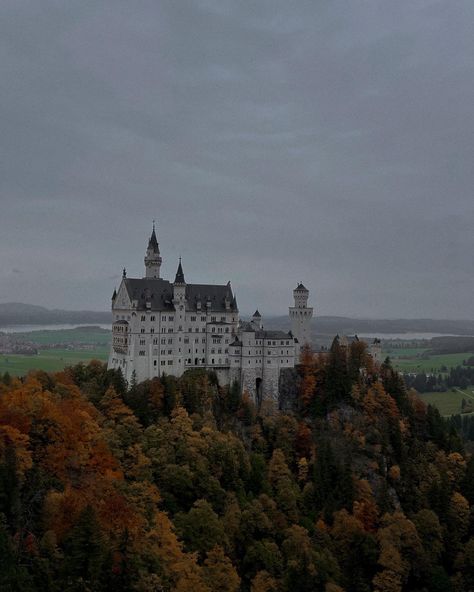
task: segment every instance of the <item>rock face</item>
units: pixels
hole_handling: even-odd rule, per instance
[[[296,411],[297,407],[298,393],[300,381],[300,377],[296,368],[288,368],[280,372],[278,408],[284,411]]]

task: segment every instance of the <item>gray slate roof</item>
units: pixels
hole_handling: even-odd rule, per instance
[[[130,299],[137,301],[137,310],[152,310],[156,311],[175,310],[172,303],[173,295],[173,285],[168,281],[163,279],[145,278],[140,279],[128,278],[124,278],[125,286]],[[206,312],[206,305],[207,301],[211,302],[210,310],[213,312],[226,312],[225,302],[227,298],[229,302],[231,311],[237,312],[237,309],[233,307],[233,296],[230,284],[224,285],[186,284],[186,290],[187,310],[197,310],[197,302],[201,301],[201,310]],[[151,304],[150,309],[146,307],[147,302]]]
[[[272,331],[260,330],[256,332],[256,338],[261,339],[284,339],[289,340],[287,339],[292,339],[292,334],[282,331],[276,330]]]
[[[301,283],[299,283],[296,289],[296,290],[300,291],[304,291],[309,292],[309,290]]]

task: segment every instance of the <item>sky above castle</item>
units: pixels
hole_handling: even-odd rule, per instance
[[[0,199],[0,302],[21,301],[53,307],[107,310],[124,266],[131,278],[144,276],[143,257],[155,217],[165,277],[173,280],[180,254],[188,283],[225,283],[231,279],[241,311],[286,315],[293,289],[300,280],[308,287],[315,314],[380,317],[474,318],[474,129],[474,3],[470,0],[353,0],[262,1],[189,0],[83,0],[79,2],[3,0],[0,6],[0,66],[1,70]]]

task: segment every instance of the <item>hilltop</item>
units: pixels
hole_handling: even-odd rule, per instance
[[[110,312],[94,311],[78,311],[55,309],[48,309],[41,306],[15,302],[0,303],[0,326],[10,326],[22,324],[69,324],[79,323],[77,324],[89,323],[93,324],[98,323],[102,324],[111,322],[111,316]]]

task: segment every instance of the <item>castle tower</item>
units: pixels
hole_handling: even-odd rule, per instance
[[[183,270],[182,266],[181,257],[180,258],[178,267],[173,285],[173,302],[175,306],[180,303],[184,306],[186,291],[186,284]]]
[[[257,309],[253,315],[252,318],[252,323],[257,329],[261,330],[263,327],[262,319],[261,315]]]
[[[159,246],[156,235],[155,230],[155,224],[153,221],[153,229],[148,245],[145,257],[144,259],[146,275],[144,276],[148,279],[160,279],[160,269],[162,261],[160,254]]]
[[[309,290],[300,282],[293,292],[294,300],[294,306],[289,308],[289,314],[291,322],[291,328],[293,336],[299,341],[296,348],[296,357],[298,357],[301,347],[311,343],[310,325],[313,314],[313,308],[307,306]]]

